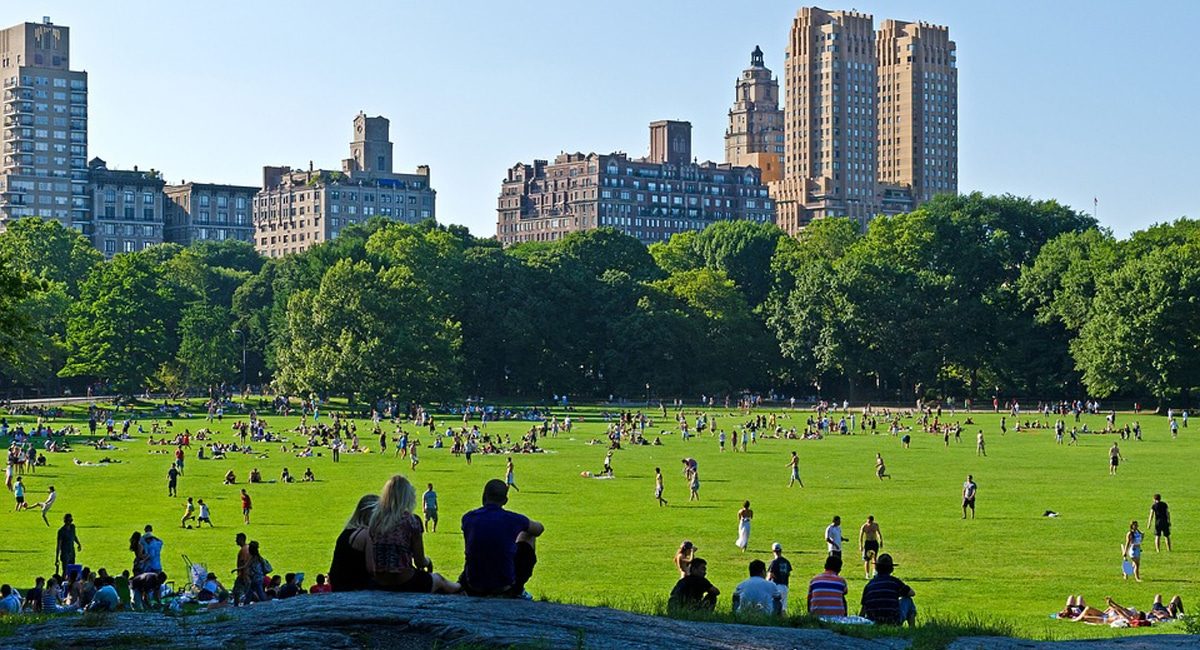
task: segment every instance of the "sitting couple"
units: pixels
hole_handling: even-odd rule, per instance
[[[464,515],[462,525],[466,547],[466,567],[458,583],[432,572],[432,563],[425,554],[422,521],[414,512],[417,501],[416,489],[404,476],[396,475],[387,481],[380,496],[366,495],[360,499],[355,512],[337,540],[328,580],[335,592],[371,589],[424,593],[455,593],[462,591],[471,595],[518,597],[524,595],[524,585],[531,575],[535,563],[534,540],[544,530],[542,525],[521,515],[503,510],[507,497],[507,487],[503,481],[491,480],[484,489],[483,507]]]

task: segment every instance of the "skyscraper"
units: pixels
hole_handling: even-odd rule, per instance
[[[911,187],[916,202],[929,201],[936,193],[957,192],[957,78],[955,43],[949,39],[949,28],[922,22],[914,23],[885,19],[876,37],[879,85],[879,177],[881,181]]]
[[[952,44],[946,27],[887,20],[876,35],[872,16],[854,11],[832,11],[807,6],[798,11],[790,31],[785,68],[785,151],[783,179],[770,185],[777,202],[777,223],[792,235],[813,219],[844,215],[864,223],[875,215],[907,211],[938,193],[957,191],[956,78]]]
[[[761,170],[763,183],[782,178],[784,146],[783,112],[779,107],[779,83],[769,69],[765,67],[762,50],[757,45],[752,53],[750,66],[743,71],[736,84],[735,101],[729,113],[729,126],[725,135],[725,161],[736,166],[755,166]]]
[[[87,142],[87,72],[70,70],[69,47],[69,28],[52,24],[47,17],[42,23],[24,23],[0,31],[0,76],[3,88],[3,164],[0,168],[0,230],[8,220],[31,216],[53,219],[92,237],[88,191]]]

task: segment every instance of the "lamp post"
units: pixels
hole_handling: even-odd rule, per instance
[[[650,402],[650,391],[651,387],[650,383],[645,383],[646,395],[646,406],[648,409]]]
[[[243,330],[235,328],[232,332],[241,335],[242,341],[242,361],[243,381],[242,388],[243,396],[245,395],[247,388],[246,380],[247,374],[247,355],[246,334]]]

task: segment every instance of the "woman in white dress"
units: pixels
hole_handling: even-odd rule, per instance
[[[748,500],[744,502],[743,508],[738,511],[738,537],[735,544],[745,552],[748,547],[751,527],[751,521],[753,517],[753,512],[750,507],[750,503]]]

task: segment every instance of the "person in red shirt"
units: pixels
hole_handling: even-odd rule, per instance
[[[317,574],[316,579],[316,584],[312,585],[309,590],[309,594],[315,594],[332,593],[332,586],[326,582],[326,576],[323,574]]]
[[[244,523],[248,525],[250,522],[251,498],[243,487],[241,491],[241,498]]]

